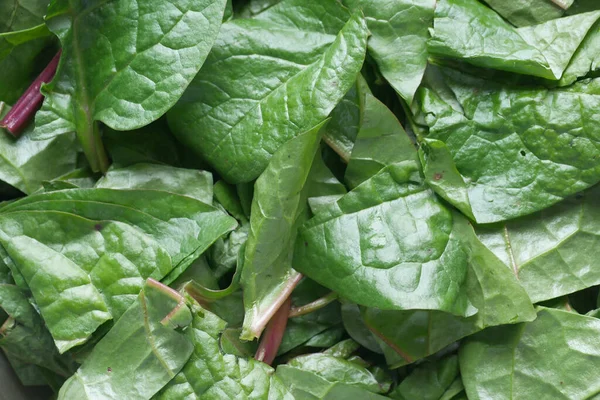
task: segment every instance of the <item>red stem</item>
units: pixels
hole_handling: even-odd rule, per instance
[[[0,122],[0,127],[4,128],[17,137],[28,124],[35,113],[41,105],[43,100],[43,96],[40,91],[42,83],[48,83],[53,79],[60,59],[61,51],[59,51],[45,68],[29,87],[3,119]]]
[[[255,359],[270,365],[272,363],[276,356],[284,334],[286,327],[291,304],[291,300],[289,297],[281,306],[273,316],[269,322],[263,334],[258,348],[255,355]]]

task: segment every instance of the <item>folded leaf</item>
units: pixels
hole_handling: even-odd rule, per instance
[[[238,399],[272,399],[293,400],[287,389],[273,373],[272,368],[265,364],[251,359],[240,358],[230,354],[224,354],[219,346],[219,340],[226,327],[226,323],[214,314],[203,309],[188,298],[192,303],[191,308],[193,316],[192,324],[185,332],[186,337],[193,343],[194,349],[190,359],[177,376],[153,398],[159,400],[179,400],[184,398],[203,399],[221,399],[225,398]]]
[[[231,21],[223,24],[220,35],[206,63],[180,101],[168,114],[168,122],[175,135],[204,158],[230,183],[248,182],[256,178],[266,167],[270,158],[283,143],[323,121],[354,83],[364,59],[368,32],[363,17],[358,13],[348,18],[347,12],[334,0],[311,2],[296,0],[286,0],[270,8],[252,19]]]
[[[489,248],[512,270],[534,303],[555,298],[600,284],[600,265],[594,253],[589,250],[600,246],[600,230],[595,224],[600,218],[600,205],[598,201],[600,194],[600,186],[596,186],[586,191],[566,200],[553,207],[529,216],[499,224],[477,227],[476,231],[481,241]]]
[[[137,400],[149,399],[177,375],[188,361],[194,349],[192,341],[177,329],[187,327],[192,321],[192,315],[183,297],[171,289],[153,280],[148,280],[143,287],[137,299],[127,310],[108,333],[94,348],[89,356],[78,370],[62,387],[58,396],[59,400],[81,399],[85,400],[115,398]]]
[[[386,166],[398,160],[417,160],[417,154],[414,146],[394,114],[382,103],[368,93],[365,97],[359,130],[344,177],[350,188],[354,188],[377,173]]]
[[[410,104],[423,76],[427,62],[427,42],[436,4],[435,0],[397,0],[392,2],[383,0],[345,0],[344,3],[348,5],[351,9],[358,8],[362,9],[371,35],[368,42],[368,49],[370,54],[375,60],[382,74],[403,99]]]
[[[28,127],[19,138],[17,138],[0,128],[0,179],[27,194],[31,194],[41,188],[42,181],[54,179],[76,168],[78,146],[73,134],[66,135],[41,141],[32,141],[32,127]],[[10,108],[5,104],[0,102],[0,117],[4,116]]]
[[[106,168],[96,126],[99,120],[116,130],[131,130],[148,124],[163,115],[178,99],[202,65],[218,33],[227,0],[179,0],[175,2],[153,1],[138,2],[130,0],[80,2],[72,0],[53,0],[49,7],[46,21],[51,31],[59,37],[62,45],[62,57],[54,80],[43,89],[46,99],[36,117],[36,137],[45,138],[67,132],[76,131],[93,170]]]
[[[281,146],[271,159],[266,169],[256,181],[250,221],[250,231],[246,245],[241,280],[244,296],[244,304],[246,312],[241,339],[250,340],[259,337],[266,324],[289,295],[300,278],[300,274],[291,268],[291,258],[299,220],[306,207],[306,194],[303,190],[308,178],[320,141],[319,131],[323,123],[306,132],[297,136]]]
[[[600,103],[600,80],[594,79],[579,82],[566,88],[550,89],[499,84],[479,79],[453,70],[442,69],[441,80],[454,99],[446,101],[437,92],[438,84],[421,90],[421,110],[430,129],[422,141],[421,154],[427,181],[436,192],[477,222],[488,223],[510,219],[544,209],[577,192],[585,189],[600,181],[600,167],[596,160],[600,155],[597,145],[598,141],[595,133],[599,126],[594,111]]]
[[[560,79],[569,62],[591,28],[600,16],[600,12],[587,13],[556,19],[537,25],[515,29],[494,12],[476,0],[441,0],[436,8],[433,33],[428,45],[428,50],[431,54],[462,59],[475,65],[556,80]]]
[[[539,308],[537,319],[528,323],[489,329],[468,339],[459,352],[461,374],[469,399],[486,399],[492,396],[496,399],[529,399],[533,397],[561,399],[581,399],[592,398],[600,394],[600,381],[594,372],[600,364],[600,353],[597,348],[595,339],[600,333],[600,320],[561,310]]]
[[[73,189],[33,195],[0,208],[0,243],[29,287],[45,321],[61,353],[86,341],[98,326],[109,320],[118,318],[135,299],[146,278],[162,279],[173,270],[181,271],[203,252],[219,237],[236,226],[235,220],[216,209],[195,199],[162,191],[98,189]]]

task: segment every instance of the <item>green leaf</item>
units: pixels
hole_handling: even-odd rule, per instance
[[[436,5],[435,0],[397,0],[392,2],[384,0],[346,0],[344,1],[351,9],[360,8],[364,12],[368,27],[371,34],[368,43],[369,54],[374,58],[383,76],[403,99],[410,104],[423,76],[427,62],[427,40],[429,36],[428,30],[431,26]]]
[[[226,323],[214,314],[203,309],[196,304],[192,304],[193,320],[190,328],[185,331],[185,335],[194,344],[194,350],[189,360],[180,373],[154,398],[158,400],[179,400],[184,398],[221,400],[225,398],[234,399],[271,399],[294,400],[285,387],[273,373],[272,368],[265,364],[251,359],[240,358],[231,354],[224,354],[219,346],[219,340],[226,327]]]
[[[29,287],[45,321],[61,353],[86,341],[98,326],[111,319],[119,317],[135,299],[146,278],[163,279],[167,274],[174,279],[173,270],[181,272],[219,237],[235,227],[236,221],[215,208],[190,197],[154,190],[95,189],[76,189],[37,194],[9,204],[0,209],[0,243]]]
[[[48,5],[48,0],[31,0],[27,1],[11,0],[1,1],[0,8],[0,68],[2,75],[0,82],[0,100],[9,103],[15,103],[24,91],[41,71],[52,56],[48,54],[42,54],[44,49],[52,43],[49,37],[50,33],[43,23],[43,19]]]
[[[70,134],[41,141],[32,141],[32,127],[28,127],[20,137],[16,138],[5,130],[0,129],[0,179],[27,194],[31,194],[41,188],[43,180],[51,180],[71,171],[76,168],[77,154],[78,147],[74,135]],[[10,108],[5,104],[0,102],[0,116],[6,115]]]
[[[130,0],[102,2],[81,2],[74,0],[53,0],[49,7],[46,21],[51,31],[59,37],[62,47],[61,61],[53,81],[42,89],[46,97],[41,110],[36,115],[36,137],[41,138],[76,131],[93,170],[105,168],[96,121],[101,121],[115,130],[129,130],[142,127],[159,118],[176,102],[202,65],[218,33],[227,0],[179,0],[175,2],[153,1],[138,2]]]
[[[467,224],[465,220],[442,205],[424,184],[416,161],[405,161],[388,166],[308,221],[300,230],[296,245],[294,268],[357,304],[391,310],[425,309],[445,311],[460,316],[470,316],[477,312],[466,289],[468,271],[479,260],[470,260],[471,249],[468,245],[473,233],[467,231],[468,237],[459,234]],[[499,260],[492,259],[489,263],[483,263],[482,268],[490,268],[489,264]]]
[[[174,166],[181,166],[181,157],[176,139],[173,136],[169,131],[164,118],[142,128],[124,133],[110,129],[105,129],[103,139],[108,151],[111,156],[113,168],[118,168],[130,166],[139,163],[147,163],[166,164]]]
[[[32,366],[36,366],[39,373],[43,368],[48,374],[50,371],[66,378],[74,372],[74,365],[68,356],[60,357],[50,334],[44,325],[43,321],[35,309],[29,302],[23,291],[14,285],[6,284],[0,284],[0,310],[4,310],[8,316],[7,320],[0,326],[0,346],[13,365],[18,364],[22,367],[28,366],[31,372]]]
[[[345,359],[322,353],[315,353],[294,358],[287,364],[278,366],[276,375],[297,399],[325,399],[329,400],[340,399],[363,399],[374,400],[386,398],[377,394],[382,392],[379,382],[367,369]]]
[[[417,160],[417,154],[414,146],[394,114],[382,103],[371,95],[366,94],[364,104],[364,108],[359,130],[344,177],[350,188],[354,188],[377,173],[386,166],[398,161],[409,160]]]
[[[248,182],[256,178],[266,167],[270,158],[283,143],[323,121],[354,83],[364,59],[368,32],[363,17],[358,13],[348,18],[347,12],[334,0],[307,2],[300,0],[285,0],[252,19],[236,20],[223,24],[220,35],[206,63],[180,101],[168,114],[168,122],[175,135],[204,158],[230,183]]]
[[[308,344],[314,337],[341,323],[341,316],[339,303],[334,302],[318,310],[305,315],[288,319],[284,335],[278,351],[279,356],[299,346],[304,345],[309,346],[317,343]],[[293,291],[291,295],[292,305],[296,307],[304,305],[328,294],[329,290],[316,283],[308,278],[304,278]],[[328,346],[318,346],[321,347],[330,347]]]
[[[422,400],[439,400],[446,391],[452,384],[459,373],[458,358],[455,354],[443,359],[435,361],[427,361],[417,367],[399,385],[390,395],[391,398],[401,400],[419,399]]]
[[[597,258],[589,249],[600,247],[600,230],[594,225],[600,218],[600,205],[598,201],[600,194],[600,186],[595,186],[589,190],[568,199],[550,208],[529,216],[499,224],[477,227],[476,231],[481,241],[496,254],[515,275],[534,303],[545,300],[552,299],[600,284],[600,265]]]
[[[136,189],[159,190],[171,193],[194,198],[207,204],[212,204],[213,196],[213,190],[212,175],[210,172],[178,168],[165,165],[147,164],[137,164],[126,168],[114,169],[109,170],[106,175],[97,182],[96,188],[123,189]]]
[[[250,340],[258,337],[269,320],[289,295],[301,276],[291,268],[291,260],[297,228],[306,207],[306,194],[304,190],[320,141],[319,131],[323,122],[305,133],[298,135],[280,147],[271,159],[266,169],[256,181],[250,221],[250,230],[245,250],[241,281],[244,292],[244,303],[246,311],[241,339]]]
[[[323,141],[329,145],[346,163],[349,161],[353,146],[357,136],[364,106],[364,96],[371,93],[367,83],[362,76],[359,74],[355,83],[346,94],[337,106],[333,110],[329,116],[330,120],[323,130]]]
[[[428,50],[431,54],[462,59],[477,66],[492,68],[555,80],[560,79],[569,62],[591,28],[600,16],[600,12],[582,14],[556,19],[537,25],[515,29],[487,7],[475,0],[442,0],[437,4],[432,37],[428,43]]]
[[[560,399],[581,399],[592,398],[600,394],[600,382],[595,374],[588,373],[596,370],[600,364],[600,354],[597,350],[595,338],[600,334],[600,320],[556,309],[539,308],[537,319],[528,323],[489,329],[468,339],[459,352],[461,375],[469,399],[486,399],[492,396],[496,399],[524,399],[533,397]]]
[[[89,356],[75,374],[64,384],[59,393],[58,400],[85,399],[106,399],[107,397],[136,400],[149,399],[177,375],[187,362],[193,351],[192,340],[177,330],[189,325],[192,321],[192,315],[183,297],[171,289],[153,280],[148,280],[143,287],[137,299],[108,333],[94,348]]]
[[[533,25],[541,23],[561,17],[572,4],[574,0],[564,0],[564,7],[557,6],[557,2],[550,0],[519,0],[515,1],[497,0],[486,0],[486,3],[500,15],[517,27]]]
[[[579,191],[586,189],[600,180],[600,168],[596,160],[599,155],[594,130],[598,122],[592,113],[600,101],[600,80],[581,81],[567,88],[549,89],[538,87],[507,85],[486,81],[448,69],[443,69],[440,76],[454,98],[451,102],[444,100],[433,88],[423,88],[421,94],[421,110],[430,129],[421,144],[421,154],[426,180],[436,192],[477,222],[486,223],[501,221],[532,213],[546,208]]]
[[[491,326],[517,323],[534,319],[535,315],[529,298],[510,271],[477,239],[470,224],[462,219],[456,225],[456,235],[462,238],[467,252],[469,269],[463,290],[478,311],[475,315],[465,318],[434,310],[396,311],[367,308],[363,309],[364,322],[368,328],[380,341],[380,346],[389,364],[396,367],[413,362],[436,352],[464,337]],[[372,338],[365,338],[372,344]]]

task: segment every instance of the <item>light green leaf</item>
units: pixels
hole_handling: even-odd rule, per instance
[[[394,114],[382,103],[371,95],[367,94],[365,98],[363,111],[359,130],[344,177],[350,188],[354,188],[374,175],[386,166],[398,161],[409,160],[417,160],[417,154],[414,146]]]
[[[256,181],[250,221],[250,231],[245,251],[241,282],[244,293],[244,303],[246,311],[241,339],[250,340],[258,337],[270,319],[289,295],[300,277],[299,273],[292,269],[291,261],[297,228],[306,207],[307,194],[304,190],[320,141],[319,131],[323,124],[319,124],[310,130],[295,137],[280,147],[271,159],[266,169]]]
[[[493,398],[498,399],[530,399],[534,397],[570,400],[595,398],[600,392],[600,381],[593,371],[597,370],[600,364],[600,355],[595,339],[600,333],[600,320],[561,310],[539,308],[537,319],[528,323],[489,329],[468,339],[459,352],[461,374],[468,398],[473,400]]]
[[[206,63],[180,101],[168,114],[168,122],[175,135],[204,158],[230,183],[248,182],[256,178],[266,167],[270,158],[283,143],[323,121],[354,83],[364,60],[368,32],[363,17],[358,13],[351,16],[334,0],[311,2],[300,0],[286,0],[251,19],[239,19],[223,24],[220,35]]]
[[[81,2],[74,0],[54,0],[49,7],[46,21],[51,31],[59,37],[62,45],[62,57],[54,80],[42,90],[46,97],[41,110],[36,115],[36,137],[43,138],[76,131],[93,170],[106,168],[103,152],[97,130],[97,120],[116,130],[130,130],[144,126],[160,117],[176,102],[202,65],[218,33],[227,0],[178,0],[174,2],[154,1],[138,2],[131,0]]]
[[[428,30],[432,24],[436,0],[397,0],[393,1],[379,0],[346,0],[344,1],[351,9],[360,8],[364,12],[368,27],[371,34],[368,43],[368,49],[370,54],[375,60],[383,76],[398,93],[405,100],[410,104],[423,76],[427,62],[427,40],[429,36]]]
[[[430,129],[421,144],[421,155],[427,181],[436,192],[477,222],[487,223],[505,220],[539,211],[597,183],[600,179],[598,140],[594,132],[599,124],[593,112],[600,104],[600,83],[598,79],[582,81],[566,88],[550,89],[494,83],[444,68],[440,76],[454,98],[451,102],[445,101],[432,87],[424,88],[420,94],[420,108]]]
[[[180,373],[154,398],[158,400],[202,399],[210,400],[233,399],[269,399],[294,400],[285,387],[273,373],[273,369],[266,364],[250,359],[239,358],[231,354],[224,354],[219,346],[220,335],[225,331],[226,323],[215,315],[201,308],[194,303],[191,307],[193,314],[193,320],[190,328],[186,330],[185,335],[194,344],[194,350],[189,360]]]
[[[32,127],[28,127],[20,137],[16,138],[5,130],[0,129],[0,179],[27,194],[31,194],[41,188],[43,180],[51,180],[71,171],[76,168],[78,146],[73,134],[66,135],[41,141],[32,141]],[[4,116],[10,108],[5,104],[0,102],[0,116]]]
[[[596,186],[591,189],[566,200],[550,208],[529,216],[499,224],[477,227],[476,231],[481,241],[493,251],[517,277],[520,283],[526,290],[533,303],[555,298],[600,284],[600,265],[594,253],[588,250],[600,246],[600,230],[594,224],[600,217],[600,205],[598,201],[600,194],[600,186]]]
[[[165,165],[147,164],[137,164],[126,168],[114,169],[109,170],[106,175],[97,182],[96,188],[123,189],[137,189],[158,190],[191,197],[208,204],[212,204],[213,196],[213,187],[212,176],[211,172],[178,168]]]
[[[276,375],[297,399],[325,399],[329,400],[340,399],[354,399],[377,400],[386,398],[377,394],[382,392],[379,382],[367,369],[352,362],[331,355],[320,353],[315,353],[294,358],[287,364],[278,366]]]
[[[174,270],[181,272],[219,237],[235,227],[236,221],[220,211],[193,198],[161,191],[97,189],[76,189],[37,194],[9,204],[0,209],[0,243],[29,287],[45,321],[61,353],[86,341],[98,326],[111,319],[119,317],[135,299],[146,278],[162,279]]]
[[[561,17],[572,4],[574,0],[560,0],[556,1],[548,0],[513,0],[509,1],[503,0],[487,0],[486,3],[499,14],[517,27],[533,25],[541,23]],[[557,3],[562,3],[560,7]]]
[[[436,8],[432,38],[428,41],[428,51],[435,55],[462,59],[477,66],[492,68],[555,80],[560,79],[569,62],[591,28],[600,16],[600,12],[582,14],[556,19],[537,25],[515,29],[489,8],[475,0],[441,0]]]
[[[177,375],[187,362],[193,351],[192,341],[177,329],[187,327],[192,321],[192,315],[183,297],[171,289],[153,280],[148,280],[143,287],[137,299],[108,333],[94,348],[89,356],[75,374],[64,384],[59,393],[58,400],[67,400],[78,399],[85,400],[115,398],[133,400],[142,400],[149,399]]]

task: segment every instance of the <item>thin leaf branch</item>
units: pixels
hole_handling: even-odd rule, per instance
[[[326,306],[339,298],[338,294],[332,291],[331,293],[305,305],[297,307],[293,307],[290,309],[289,318],[297,317],[311,313],[316,311]]]

